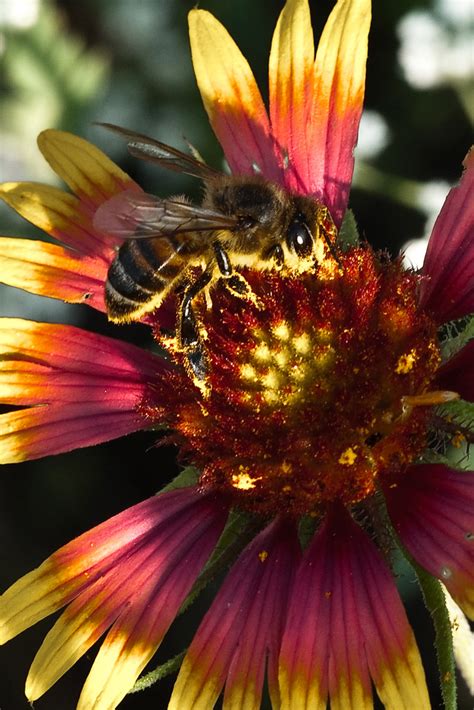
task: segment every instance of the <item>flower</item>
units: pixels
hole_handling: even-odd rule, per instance
[[[168,358],[71,327],[4,319],[1,329],[0,399],[21,409],[2,415],[0,461],[19,461],[90,445],[139,429],[166,425],[183,458],[201,469],[198,482],[187,481],[125,511],[69,543],[6,591],[0,600],[0,640],[4,642],[49,613],[66,608],[45,639],[30,669],[26,691],[31,702],[40,696],[108,629],[79,700],[78,708],[109,709],[117,706],[152,656],[183,603],[233,554],[234,562],[185,655],[169,705],[174,710],[211,708],[224,690],[224,708],[259,707],[266,675],[273,707],[298,710],[330,706],[356,709],[373,707],[372,683],[386,708],[429,708],[429,701],[420,655],[391,571],[390,556],[398,543],[422,572],[441,581],[465,613],[474,615],[474,474],[449,467],[439,454],[442,443],[472,440],[472,427],[452,406],[468,408],[473,399],[472,357],[474,350],[461,321],[474,311],[474,158],[468,155],[461,184],[450,192],[433,231],[423,269],[418,275],[366,245],[333,241],[347,209],[355,143],[362,106],[370,9],[368,0],[338,0],[319,43],[315,61],[307,0],[288,0],[278,21],[270,57],[270,111],[268,116],[249,67],[223,27],[205,10],[190,12],[191,47],[198,83],[208,115],[235,175],[260,175],[317,206],[313,232],[318,254],[306,268],[239,268],[251,294],[238,294],[219,280],[194,302],[207,363],[202,382],[190,372],[188,351],[168,332],[170,305],[166,303],[145,319]],[[104,284],[119,241],[96,227],[94,212],[116,194],[140,189],[96,149],[77,137],[49,130],[40,137],[40,149],[78,196],[30,184],[4,184],[2,198],[66,246],[5,239],[0,244],[1,278],[8,284],[103,310]]]

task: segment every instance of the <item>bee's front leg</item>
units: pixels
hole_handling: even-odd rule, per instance
[[[206,269],[194,282],[189,284],[184,291],[181,301],[178,322],[179,339],[180,347],[185,350],[191,373],[193,377],[200,381],[204,381],[206,374],[206,360],[198,324],[192,305],[193,300],[199,292],[208,285],[212,277],[212,269]]]
[[[235,296],[246,298],[252,302],[256,301],[255,297],[250,286],[244,277],[239,273],[233,271],[229,256],[219,241],[215,239],[213,246],[217,265],[222,279]]]

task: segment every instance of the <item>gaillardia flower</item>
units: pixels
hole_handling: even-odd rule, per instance
[[[265,681],[274,709],[373,708],[373,687],[385,706],[394,710],[430,707],[420,654],[392,575],[391,556],[399,545],[423,577],[440,580],[467,615],[474,615],[474,474],[449,465],[444,448],[472,440],[473,356],[469,317],[474,311],[474,159],[467,156],[462,181],[449,194],[433,230],[423,269],[417,274],[365,244],[343,238],[356,139],[363,101],[370,8],[368,0],[339,0],[326,24],[315,57],[307,0],[288,0],[277,24],[270,55],[268,115],[248,64],[222,26],[205,10],[190,12],[192,58],[205,106],[233,174],[269,183],[317,208],[314,224],[298,214],[301,240],[310,233],[316,247],[301,267],[276,264],[257,269],[242,260],[234,267],[249,291],[239,294],[222,276],[194,295],[193,307],[206,365],[201,379],[189,367],[189,352],[173,329],[182,291],[144,318],[167,358],[77,328],[12,319],[1,320],[0,399],[17,408],[1,416],[0,461],[15,462],[87,446],[140,429],[167,428],[183,457],[201,473],[123,512],[61,548],[4,593],[0,600],[0,638],[2,643],[54,611],[66,607],[35,656],[25,690],[31,702],[48,690],[102,635],[106,633],[76,707],[99,710],[117,707],[152,657],[179,610],[215,572],[234,562],[185,655],[169,705],[174,710],[209,710],[222,694],[225,710],[260,708]],[[38,141],[44,156],[76,194],[28,183],[2,185],[3,199],[62,245],[5,238],[0,243],[0,279],[12,286],[104,310],[104,284],[121,239],[101,228],[94,214],[113,196],[141,190],[96,148],[67,133],[46,130]],[[187,280],[200,277],[195,266],[185,271]]]

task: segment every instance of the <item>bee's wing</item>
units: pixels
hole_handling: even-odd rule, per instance
[[[182,152],[172,147],[151,138],[127,129],[108,123],[97,124],[121,135],[127,140],[129,152],[134,156],[144,160],[155,162],[163,167],[176,172],[182,173],[208,181],[209,181],[223,174],[195,157]]]
[[[116,195],[101,205],[96,212],[94,218],[94,227],[99,230],[121,239],[135,238],[148,238],[172,235],[185,232],[201,232],[223,229],[235,229],[238,224],[238,218],[227,216],[213,210],[178,200],[160,198],[149,194],[130,191],[125,191]]]

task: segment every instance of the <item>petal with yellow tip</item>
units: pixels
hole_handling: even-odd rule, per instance
[[[353,152],[356,145],[364,98],[368,39],[371,17],[371,0],[338,0],[328,19],[319,42],[316,54],[313,105],[311,116],[310,138],[307,145],[311,163],[309,170],[312,179],[307,189],[329,207],[336,226],[340,226],[348,202],[354,164]]]
[[[274,141],[271,135],[269,120],[260,92],[248,63],[225,28],[207,11],[195,9],[189,13],[189,30],[193,65],[199,89],[213,129],[223,148],[232,172],[239,174],[253,174],[260,171],[268,180],[280,182],[281,173]]]
[[[38,137],[38,146],[43,155],[57,175],[61,177],[70,188],[90,209],[94,209],[118,192],[127,189],[131,189],[134,184],[130,177],[109,159],[104,153],[91,143],[71,133],[54,129],[49,129],[42,132]]]
[[[385,708],[392,710],[427,710],[430,706],[422,665],[414,637],[390,572],[377,549],[366,534],[341,506],[330,512],[306,552],[298,572],[290,603],[280,658],[281,706],[287,710],[325,710],[328,700],[332,707],[347,710],[371,710],[373,706],[371,679]]]
[[[285,170],[284,182],[288,188],[300,192],[306,192],[311,184],[311,158],[312,152],[310,127],[314,101],[314,43],[310,12],[307,0],[289,0],[281,13],[273,36],[269,66],[269,82],[270,114],[272,131],[283,153],[287,156],[288,164]]]
[[[244,550],[230,572],[196,633],[180,670],[169,705],[169,710],[206,710],[213,707],[225,683],[223,710],[259,710],[261,703],[267,657],[268,661],[269,685],[272,697],[276,698],[278,694],[276,674],[280,642],[289,592],[300,556],[295,527],[277,519],[261,532]]]
[[[0,415],[0,463],[16,462],[62,452],[116,438],[149,426],[146,417],[139,413],[139,408],[149,390],[150,384],[166,366],[163,360],[134,346],[68,326],[36,323],[19,319],[0,318],[0,402],[26,408]]]
[[[69,303],[85,303],[104,312],[104,284],[107,273],[107,264],[101,259],[85,256],[58,245],[32,240],[3,237],[0,240],[0,282],[38,295],[60,299]]]
[[[102,258],[106,263],[110,263],[114,253],[113,249],[119,243],[117,239],[94,229],[92,222],[94,212],[77,197],[57,188],[37,183],[20,182],[18,183],[4,183],[0,185],[0,198],[24,218],[51,236],[82,254],[86,254]]]
[[[227,508],[194,488],[184,488],[153,497],[126,510],[72,541],[56,552],[38,568],[18,581],[0,597],[0,639],[2,643],[64,605],[68,606],[46,637],[33,662],[26,684],[26,696],[32,701],[38,698],[76,662],[107,629],[111,628],[84,688],[78,707],[99,710],[114,709],[134,682],[145,662],[153,653],[215,545],[225,523]]]

